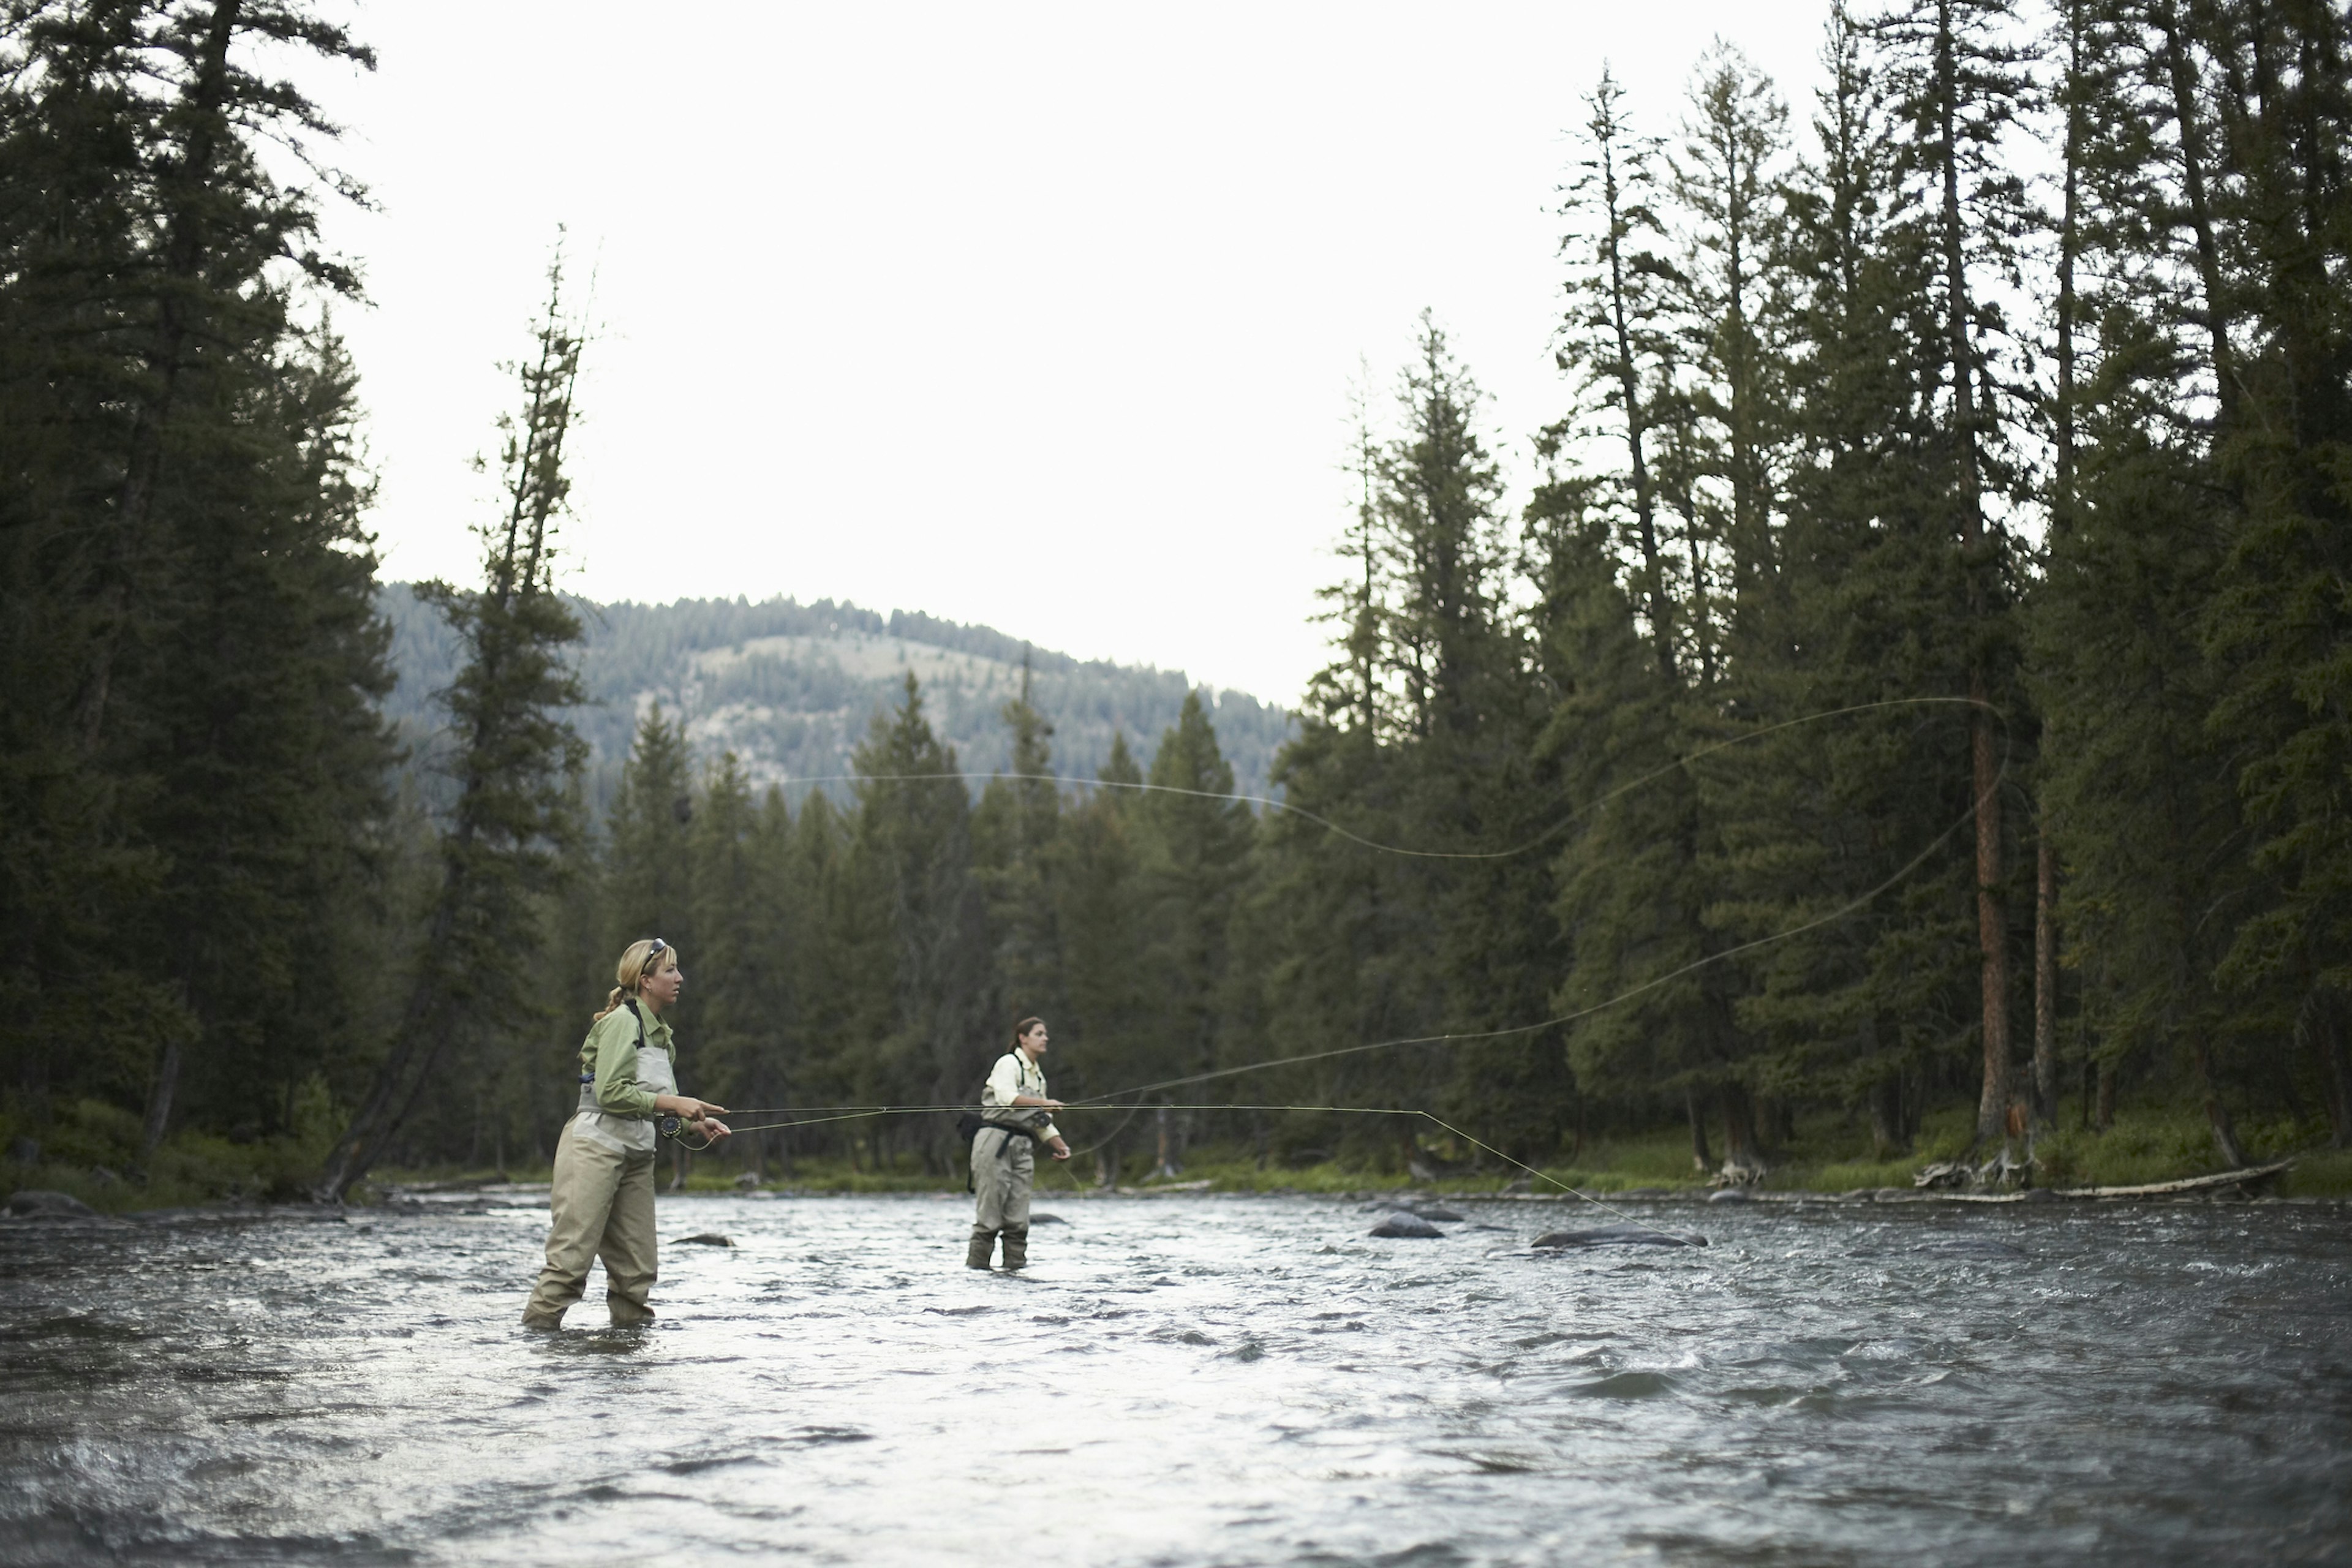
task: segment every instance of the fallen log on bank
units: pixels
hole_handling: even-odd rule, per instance
[[[2100,1199],[2168,1195],[2224,1188],[2248,1186],[2277,1177],[2295,1164],[2294,1158],[2284,1158],[2256,1166],[2158,1183],[2133,1185],[2056,1190],[2061,1197]]]

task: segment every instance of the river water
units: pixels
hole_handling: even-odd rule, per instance
[[[1654,1205],[1639,1213],[1711,1236],[1709,1248],[1533,1253],[1531,1238],[1578,1216],[1556,1205],[1471,1203],[1442,1240],[1373,1240],[1354,1204],[1303,1198],[1054,1199],[1025,1277],[964,1270],[961,1199],[664,1197],[660,1321],[644,1331],[604,1328],[600,1273],[561,1336],[516,1326],[545,1229],[544,1195],[518,1191],[317,1219],[285,1215],[0,1227],[0,1563],[865,1563],[1262,1564],[2352,1563],[2352,1209],[2308,1203],[1984,1209],[1918,1205]],[[676,1245],[694,1232],[723,1232],[733,1247]]]

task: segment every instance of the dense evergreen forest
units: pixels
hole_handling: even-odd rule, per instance
[[[590,703],[567,716],[591,748],[586,800],[593,812],[608,808],[640,717],[656,704],[685,724],[698,757],[710,762],[731,751],[756,788],[800,781],[821,779],[837,802],[846,802],[852,753],[874,713],[892,703],[906,674],[919,675],[938,731],[973,775],[1005,771],[1012,740],[999,715],[1029,671],[1034,703],[1055,727],[1055,768],[1066,777],[1091,778],[1119,734],[1155,734],[1174,720],[1191,687],[1181,672],[1076,659],[993,630],[902,610],[886,616],[848,604],[777,599],[685,601],[666,605],[572,603],[583,630],[576,658]],[[381,590],[377,605],[392,628],[395,687],[383,707],[419,763],[429,762],[446,719],[436,698],[462,664],[462,647],[450,626],[401,583]],[[1222,742],[1244,793],[1261,795],[1288,724],[1285,710],[1237,691],[1208,693]]]
[[[1821,89],[1794,108],[1728,43],[1702,54],[1684,102],[1632,102],[1596,60],[1557,108],[1577,147],[1562,187],[1561,400],[1529,503],[1508,508],[1474,379],[1434,318],[1357,439],[1359,509],[1324,604],[1333,647],[1269,773],[1288,810],[1237,801],[1231,734],[1199,695],[1057,782],[1070,742],[1043,711],[1052,660],[995,707],[1004,770],[973,796],[933,692],[910,677],[856,741],[844,796],[761,789],[751,756],[698,748],[694,709],[590,710],[625,624],[600,648],[551,575],[581,341],[556,264],[503,437],[504,506],[479,520],[480,581],[415,590],[442,628],[430,745],[402,745],[387,617],[373,569],[353,369],[331,325],[358,280],[317,246],[335,132],[276,69],[294,52],[368,62],[365,47],[295,0],[24,0],[0,14],[0,597],[5,1105],[14,1182],[189,1184],[243,1157],[250,1184],[337,1197],[377,1167],[543,1162],[572,1100],[570,1058],[625,941],[658,932],[684,950],[686,1079],[740,1106],[928,1105],[965,1100],[1020,1012],[1054,1023],[1055,1092],[1134,1101],[1074,1128],[1101,1173],[1178,1165],[1213,1142],[1269,1167],[1460,1159],[1412,1119],[1196,1105],[1427,1108],[1519,1159],[1570,1163],[1612,1132],[1673,1127],[1698,1168],[1745,1180],[1821,1137],[1891,1162],[1947,1123],[1989,1181],[2063,1174],[2028,1162],[2145,1107],[2192,1116],[2211,1164],[2352,1137],[2352,43],[2336,0],[1900,0],[1826,13]],[[732,1157],[770,1175],[810,1159],[951,1173],[949,1119],[913,1112],[744,1136]],[[610,798],[591,797],[592,732],[635,725]]]

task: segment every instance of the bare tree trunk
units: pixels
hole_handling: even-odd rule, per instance
[[[2044,1128],[2054,1128],[2058,1109],[2057,1066],[2055,1037],[2059,978],[2057,922],[2055,911],[2057,872],[2055,847],[2045,822],[2038,837],[2035,924],[2034,1029],[2033,1056],[2037,1124]]]
[[[2011,1089],[2011,1047],[2008,1003],[2010,982],[2005,917],[1998,888],[2003,874],[2000,774],[1990,716],[1982,707],[1971,711],[1972,782],[1976,792],[1976,854],[1978,934],[1980,957],[1983,1075],[1977,1129],[1979,1142],[2005,1140]],[[1983,702],[1986,689],[1980,670],[1971,673],[1971,695]]]
[[[1866,1096],[1875,1158],[1883,1161],[1910,1152],[1911,1142],[1904,1124],[1901,1079],[1899,1074],[1884,1078],[1872,1086]]]
[[[2103,1058],[2097,1065],[2094,1127],[2098,1133],[2105,1133],[2112,1128],[2115,1114],[2118,1076],[2114,1063]]]
[[[1712,1173],[1714,1163],[1708,1142],[1699,1093],[1696,1088],[1685,1088],[1685,1107],[1691,1138],[1694,1169],[1702,1173]]]
[[[142,1164],[152,1158],[166,1133],[183,1062],[183,1042],[175,1037],[164,1047],[149,1099],[142,1132],[141,1157]]]
[[[2221,1099],[2211,1072],[2210,1045],[2206,1035],[2200,1030],[2192,1036],[2191,1056],[2205,1110],[2217,1149],[2225,1163],[2234,1169],[2242,1168],[2249,1163],[2235,1133],[2231,1117]]]
[[[1744,1086],[1737,1083],[1727,1083],[1717,1091],[1724,1113],[1726,1149],[1725,1166],[1762,1170],[1763,1161],[1754,1117],[1754,1101]]]
[[[2306,1036],[2318,1067],[2323,1097],[2331,1121],[2332,1147],[2352,1147],[2352,1053],[2347,1053],[2344,1010],[2336,993],[2315,985],[2305,997],[2299,1030]]]

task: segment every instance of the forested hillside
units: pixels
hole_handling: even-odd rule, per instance
[[[1011,751],[999,710],[1020,692],[1025,665],[1035,707],[1056,730],[1055,765],[1066,776],[1088,777],[1107,760],[1115,736],[1154,736],[1173,721],[1190,688],[1182,674],[1086,660],[1032,647],[996,631],[898,610],[886,616],[848,604],[688,600],[663,605],[572,604],[583,628],[577,662],[591,703],[570,717],[592,752],[591,804],[607,804],[639,718],[656,704],[684,722],[696,754],[709,763],[732,751],[755,786],[825,777],[835,799],[846,799],[851,751],[874,715],[892,702],[906,674],[921,681],[940,733],[970,774],[1004,771]],[[446,719],[434,699],[457,670],[461,654],[450,628],[404,584],[382,589],[378,607],[393,627],[392,661],[398,683],[384,707],[403,732],[426,752]],[[1283,710],[1239,692],[1208,694],[1243,791],[1261,795],[1287,721]]]
[[[662,934],[692,977],[677,1020],[690,1084],[755,1111],[726,1160],[768,1175],[811,1159],[955,1181],[951,1117],[966,1098],[1023,1012],[1052,1022],[1055,1088],[1102,1178],[1200,1158],[1391,1171],[1434,1158],[1574,1165],[1611,1139],[1672,1137],[1685,1177],[1876,1184],[1940,1154],[1981,1184],[2075,1180],[2141,1115],[2179,1135],[2133,1146],[2178,1171],[2352,1142],[2352,58],[2341,3],[1916,0],[1827,8],[1822,89],[1795,109],[1729,44],[1706,51],[1683,103],[1633,103],[1597,62],[1566,62],[1560,401],[1527,506],[1509,506],[1475,380],[1434,317],[1358,442],[1360,509],[1322,604],[1335,640],[1296,718],[1165,675],[1029,656],[993,632],[820,603],[587,606],[554,588],[582,340],[553,266],[468,582],[396,591],[374,581],[355,379],[322,309],[357,286],[311,245],[327,185],[280,184],[263,143],[328,137],[294,87],[257,73],[289,48],[365,58],[297,1],[21,5],[0,28],[0,521],[13,548],[1,592],[0,958],[11,1179],[159,1195],[223,1180],[336,1199],[377,1167],[541,1163],[573,1102],[573,1052],[624,942]],[[1262,767],[1283,810],[1237,800]],[[838,794],[766,786],[846,771]],[[1429,1110],[1480,1141],[1431,1140]]]

